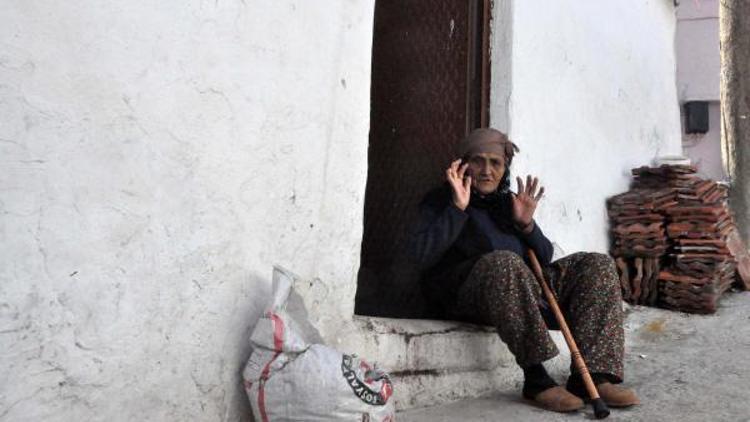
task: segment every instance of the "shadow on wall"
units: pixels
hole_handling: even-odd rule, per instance
[[[257,274],[252,274],[248,280],[250,285],[264,286],[263,290],[253,294],[252,302],[248,304],[251,323],[247,327],[243,334],[241,341],[242,349],[238,354],[240,358],[236,366],[233,394],[231,401],[236,415],[231,414],[224,420],[246,422],[255,422],[250,401],[244,388],[243,377],[243,370],[253,350],[250,338],[258,322],[271,303],[272,299],[272,283],[269,277],[263,277]],[[297,292],[293,287],[286,304],[286,310],[292,315],[297,316],[294,320],[296,327],[305,333],[305,339],[312,344],[323,344],[324,342],[317,330],[310,322],[303,298]]]
[[[266,286],[267,290],[258,295],[254,295],[251,307],[253,311],[252,323],[245,332],[243,339],[243,348],[240,353],[241,359],[238,369],[235,373],[239,376],[232,401],[238,401],[234,396],[242,396],[235,408],[237,415],[228,417],[223,420],[237,420],[242,422],[251,421],[255,422],[251,403],[258,397],[250,398],[245,391],[243,373],[245,366],[253,351],[253,343],[250,339],[253,334],[260,319],[273,303],[278,300],[277,293],[272,290],[278,287],[273,280],[280,274],[285,274],[286,270],[279,266],[279,273],[274,267],[272,281],[266,282],[260,276],[255,276],[255,285]],[[308,312],[303,298],[296,289],[298,285],[293,282],[289,295],[282,306],[286,314],[283,319],[292,324],[287,331],[296,333],[291,337],[301,337],[308,345],[321,344],[326,344],[316,328],[310,321]],[[295,275],[289,273],[292,278],[297,281],[302,280]],[[272,406],[268,400],[265,406]],[[280,411],[277,406],[276,415]]]
[[[233,407],[234,413],[230,411],[225,420],[229,421],[250,422],[255,422],[249,400],[244,388],[242,374],[244,368],[252,352],[250,337],[262,315],[268,306],[271,299],[271,280],[270,282],[271,268],[265,277],[253,271],[248,277],[248,285],[263,287],[257,291],[252,292],[251,301],[246,304],[246,308],[249,322],[242,333],[242,337],[239,342],[241,349],[237,354],[239,358],[234,367],[234,375],[232,378],[233,390],[231,401],[229,405]]]

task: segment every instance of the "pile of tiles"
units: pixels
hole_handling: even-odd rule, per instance
[[[731,214],[726,204],[727,194],[726,188],[715,182],[698,178],[694,166],[664,166],[658,167],[642,167],[631,170],[634,177],[632,190],[608,200],[608,211],[612,224],[613,247],[611,252],[617,262],[624,299],[632,303],[654,305],[694,313],[712,313],[716,311],[718,298],[735,282],[737,262],[728,245],[728,238],[736,231]]]
[[[736,263],[729,250],[726,242],[729,235],[735,229],[733,221],[725,202],[727,193],[723,193],[720,197],[721,202],[708,202],[703,205],[681,204],[667,210],[669,221],[667,229],[668,236],[674,241],[670,254],[672,265],[661,272],[660,277],[664,294],[662,298],[665,306],[690,312],[703,313],[712,313],[716,311],[718,298],[728,289],[734,281],[736,269]]]
[[[624,299],[632,303],[655,305],[657,300],[657,286],[660,267],[660,258],[666,253],[668,246],[664,209],[674,205],[674,192],[670,189],[660,189],[640,188],[612,197],[608,202],[608,211],[612,224],[613,247],[611,253],[615,258],[620,274],[620,280]]]

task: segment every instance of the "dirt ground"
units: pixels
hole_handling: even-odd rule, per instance
[[[683,422],[750,421],[750,292],[732,292],[725,295],[716,314],[708,316],[692,315],[639,306],[628,308],[626,324],[626,385],[635,388],[643,402],[640,406],[624,410],[613,409],[608,421],[678,421]],[[413,410],[398,414],[398,420],[419,422],[436,421],[560,421],[593,420],[593,413],[590,407],[571,414],[555,414],[528,405],[521,399],[519,391],[505,391],[486,398],[464,401],[437,407]]]

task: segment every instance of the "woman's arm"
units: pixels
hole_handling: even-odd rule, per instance
[[[425,270],[435,265],[457,239],[470,216],[452,203],[447,194],[441,198],[429,198],[420,205],[420,218],[416,228],[412,234],[410,247],[411,257],[420,270]]]
[[[519,229],[519,237],[533,250],[542,266],[550,265],[554,252],[554,248],[551,242],[543,233],[539,226],[532,219],[531,228]]]

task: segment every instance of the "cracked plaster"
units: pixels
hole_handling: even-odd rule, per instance
[[[248,408],[238,374],[249,354],[248,336],[268,299],[272,263],[288,267],[303,278],[296,287],[322,337],[333,346],[367,355],[354,335],[363,327],[351,318],[359,258],[367,147],[372,3],[364,0],[315,2],[265,1],[65,2],[31,1],[6,3],[0,16],[0,221],[0,380],[0,420],[248,420]],[[571,26],[557,19],[564,11],[518,2],[498,2],[500,10],[512,12],[513,37],[496,35],[494,46],[512,46],[512,64],[493,100],[493,121],[504,122],[545,179],[585,181],[576,197],[563,199],[564,186],[551,190],[542,219],[549,234],[569,253],[590,238],[604,245],[604,217],[587,214],[620,185],[601,182],[591,194],[583,165],[558,166],[565,143],[549,145],[536,140],[578,139],[595,157],[607,156],[613,144],[622,155],[591,168],[624,183],[626,168],[651,158],[654,152],[641,134],[655,133],[658,150],[666,152],[679,144],[676,111],[653,112],[675,96],[673,88],[659,81],[673,63],[670,38],[674,23],[660,4],[620,9],[633,19],[617,19],[623,26],[634,21],[654,30],[657,41],[644,53],[628,43],[609,64],[623,69],[620,90],[607,91],[614,79],[596,76],[605,73]],[[571,116],[553,112],[577,101],[612,110],[567,128],[558,124]],[[550,73],[562,59],[598,82],[585,90],[575,72],[565,72],[565,90]],[[638,127],[628,127],[621,114],[632,110]],[[581,2],[564,2],[566,6],[585,16]],[[533,171],[529,160],[520,158],[516,169]],[[580,210],[583,222],[571,211],[563,219],[554,210]],[[618,106],[619,97],[629,92],[634,100]],[[633,69],[655,75],[641,82]],[[561,28],[569,37],[550,43]],[[600,147],[605,132],[617,136]],[[551,54],[525,55],[520,52],[547,51]],[[593,29],[606,32],[606,22]]]
[[[283,264],[314,283],[308,287],[313,308],[334,332],[341,315],[351,315],[352,304],[341,304],[328,292],[344,290],[352,298],[358,258],[365,173],[369,86],[370,1],[328,1],[325,5],[287,1],[79,2],[56,3],[34,0],[3,4],[0,16],[0,211],[0,379],[0,421],[39,420],[249,420],[248,403],[240,382],[240,370],[249,355],[249,334],[268,300],[272,264]]]

